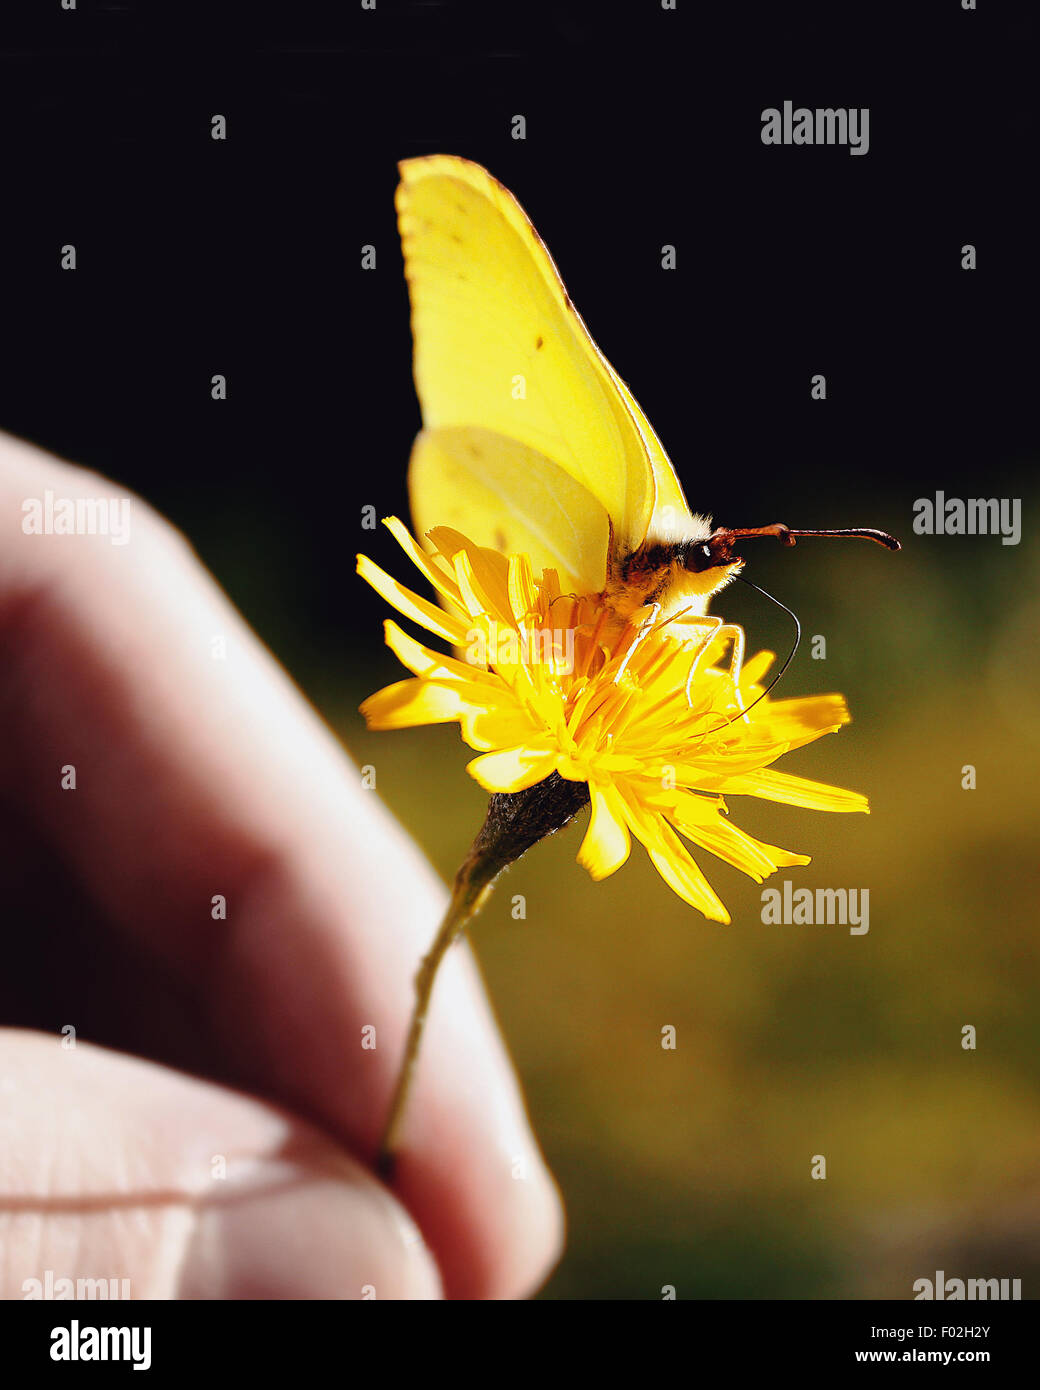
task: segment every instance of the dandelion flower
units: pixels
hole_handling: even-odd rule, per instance
[[[692,639],[668,624],[626,621],[598,595],[562,594],[555,570],[547,569],[536,580],[527,557],[481,548],[450,527],[430,530],[431,553],[424,552],[399,519],[384,523],[441,600],[439,605],[405,587],[365,556],[358,556],[358,573],[400,613],[467,656],[465,660],[428,648],[388,619],[385,641],[412,675],[369,696],[360,709],[370,728],[383,730],[458,721],[464,741],[478,753],[466,770],[492,795],[488,819],[459,873],[449,913],[416,981],[420,1000],[383,1154],[391,1153],[434,973],[444,953],[479,907],[497,873],[544,835],[558,829],[589,801],[592,813],[577,858],[596,880],[621,869],[637,839],[670,889],[710,919],[728,924],[730,917],[684,841],[730,863],[759,882],[782,867],[808,864],[808,857],[760,842],[730,822],[726,797],[748,795],[811,809],[846,812],[869,810],[862,795],[776,770],[772,766],[784,753],[839,729],[850,720],[844,698],[836,694],[774,700],[764,693],[763,679],[774,658],[766,651],[741,664],[730,652],[744,637],[733,626]]]
[[[388,528],[443,601],[442,609],[408,590],[363,556],[358,572],[402,614],[471,655],[466,662],[429,650],[391,621],[386,622],[386,642],[414,676],[377,692],[360,707],[370,729],[387,729],[458,720],[464,741],[481,754],[467,768],[485,791],[518,794],[551,776],[586,784],[593,813],[577,858],[597,880],[616,872],[627,860],[633,836],[645,846],[658,872],[679,896],[713,920],[728,922],[730,918],[680,836],[760,881],[781,867],[809,863],[809,858],[760,843],[732,825],[724,797],[741,793],[822,811],[868,811],[867,800],[856,793],[773,770],[772,765],[783,753],[837,730],[850,719],[840,694],[778,700],[763,697],[762,680],[774,657],[762,651],[736,672],[720,667],[723,641],[702,641],[700,652],[671,636],[667,626],[643,628],[618,620],[597,596],[561,595],[554,570],[535,582],[527,559],[479,548],[448,527],[431,531],[435,553],[424,554],[399,521],[390,518]],[[688,682],[691,660],[698,662],[693,681]]]

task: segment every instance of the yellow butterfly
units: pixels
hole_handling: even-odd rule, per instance
[[[619,617],[630,618],[645,607],[660,621],[703,620],[708,601],[744,563],[733,551],[738,538],[773,534],[789,545],[800,535],[861,535],[898,549],[898,543],[878,531],[792,532],[785,526],[713,531],[710,520],[691,511],[664,448],[628,388],[596,345],[574,307],[548,251],[514,196],[479,165],[457,157],[440,155],[403,161],[396,202],[412,309],[415,378],[424,421],[410,460],[409,487],[413,519],[421,535],[436,526],[452,526],[483,547],[530,556],[534,569],[555,568],[563,593],[600,594]]]

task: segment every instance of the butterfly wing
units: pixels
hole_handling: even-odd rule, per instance
[[[421,535],[436,526],[448,526],[466,535],[478,545],[503,552],[529,555],[536,575],[547,566],[556,569],[562,593],[595,593],[603,586],[609,534],[608,514],[594,496],[551,460],[513,439],[475,427],[444,427],[422,431],[416,439],[409,468],[409,490],[414,524]]]
[[[673,466],[655,432],[625,383],[612,370],[617,386],[645,441],[655,484],[655,503],[648,530],[653,535],[670,537],[680,533],[692,535],[711,530],[707,520],[691,512]]]
[[[461,482],[466,514],[473,497],[475,516],[494,524],[512,547],[514,533],[543,538],[545,545],[531,560],[554,564],[546,555],[563,551],[570,569],[598,590],[605,578],[604,514],[612,520],[617,544],[633,549],[644,540],[655,506],[655,470],[643,417],[575,311],[550,256],[515,198],[480,166],[455,157],[435,156],[402,162],[397,208],[412,306],[415,380],[426,427],[413,459],[410,489],[420,528],[431,518],[443,521],[453,488]],[[560,506],[546,505],[565,474],[582,492],[559,491]],[[587,515],[572,510],[587,495],[600,504]],[[503,482],[509,469],[525,470],[511,487]],[[476,431],[467,442],[458,431]]]

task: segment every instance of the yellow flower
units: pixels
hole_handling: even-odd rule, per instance
[[[547,568],[536,582],[527,556],[507,556],[477,546],[449,527],[430,531],[434,552],[426,555],[400,522],[394,517],[384,523],[443,600],[443,608],[408,590],[363,555],[358,557],[358,573],[402,614],[467,654],[466,662],[434,651],[411,638],[392,620],[385,624],[386,642],[414,676],[375,693],[360,707],[370,729],[387,729],[458,720],[464,741],[480,752],[467,769],[488,792],[517,793],[555,774],[588,785],[592,816],[577,858],[597,880],[610,875],[628,859],[633,834],[645,846],[657,870],[676,893],[711,919],[729,923],[729,915],[679,836],[716,855],[760,881],[783,866],[807,864],[808,858],[759,842],[730,823],[724,795],[746,794],[801,807],[833,811],[868,811],[867,800],[855,793],[771,769],[780,755],[838,729],[850,720],[844,698],[837,694],[774,701],[760,695],[773,654],[762,651],[736,671],[721,663],[726,643],[709,635],[680,641],[665,624],[631,625],[606,606],[601,595],[561,595],[556,572]]]

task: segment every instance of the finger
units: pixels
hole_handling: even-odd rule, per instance
[[[321,1132],[268,1105],[148,1063],[82,1044],[66,1050],[55,1037],[0,1029],[0,1078],[5,1104],[4,1124],[18,1134],[0,1178],[0,1297],[59,1297],[79,1280],[104,1281],[107,1292],[130,1298],[435,1298],[441,1295],[436,1264],[406,1210],[364,1168]]]
[[[411,977],[443,911],[444,890],[412,846],[367,791],[335,741],[176,535],[138,500],[132,503],[130,539],[120,546],[101,535],[24,535],[22,505],[26,498],[113,497],[120,489],[11,440],[0,441],[0,506],[4,534],[15,539],[0,554],[0,716],[8,735],[0,749],[0,781],[10,804],[60,850],[93,899],[119,928],[182,978],[198,997],[236,1079],[276,1097],[327,1125],[359,1154],[372,1155],[388,1103],[411,1003]],[[398,1185],[432,1244],[451,1296],[517,1296],[537,1284],[559,1246],[559,1201],[533,1141],[512,1072],[466,950],[455,950],[438,981]],[[76,790],[62,789],[62,767],[75,768]],[[215,897],[227,902],[226,919],[214,914]]]

